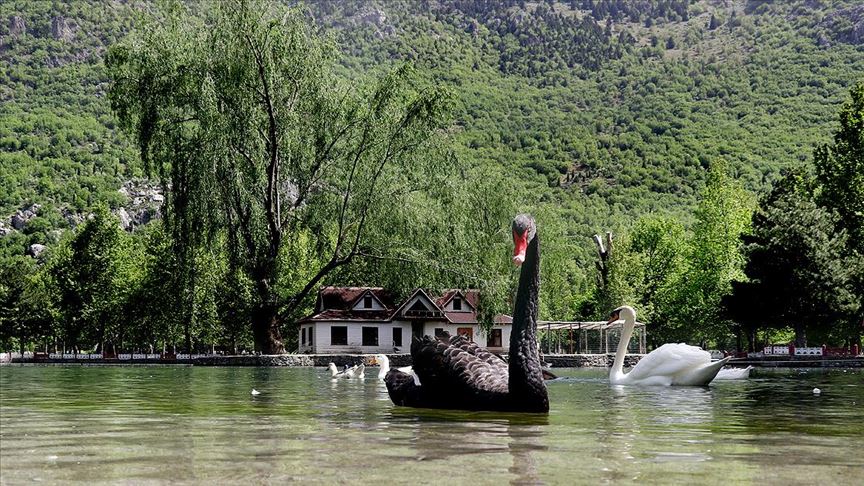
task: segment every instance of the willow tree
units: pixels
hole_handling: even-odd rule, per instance
[[[444,95],[435,88],[420,88],[408,67],[401,67],[371,84],[351,83],[335,76],[331,70],[336,52],[332,43],[316,34],[300,13],[270,2],[237,0],[197,6],[198,14],[193,16],[178,2],[144,20],[123,44],[112,47],[107,60],[113,82],[108,94],[124,128],[134,134],[146,167],[161,178],[169,192],[166,218],[179,260],[188,268],[194,259],[184,257],[200,247],[224,240],[255,289],[250,323],[257,350],[267,353],[283,352],[280,326],[330,272],[351,262],[361,252],[370,221],[387,221],[372,215],[398,204],[405,173],[419,174],[428,167],[424,149],[443,122]],[[298,234],[312,235],[316,259],[316,271],[288,273],[303,276],[303,282],[280,283],[285,265],[308,265],[309,261],[295,262],[279,256]],[[288,295],[279,291],[280,287],[293,289]]]

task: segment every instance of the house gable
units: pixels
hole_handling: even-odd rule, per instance
[[[354,302],[351,308],[354,311],[378,311],[385,310],[386,306],[381,301],[372,290],[367,290],[360,295]]]
[[[476,313],[476,297],[477,291],[467,291],[464,293],[460,290],[448,290],[438,301],[439,307],[448,313],[457,312]]]
[[[327,321],[388,322],[392,313],[392,297],[390,293],[381,288],[375,287],[322,287],[319,291],[315,313],[300,320],[299,322],[322,322]],[[364,307],[367,303],[372,305],[369,307]]]
[[[418,288],[393,315],[405,318],[442,318],[444,313],[434,300],[424,291]]]

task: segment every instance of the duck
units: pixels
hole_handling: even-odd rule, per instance
[[[412,375],[394,368],[387,372],[384,379],[390,399],[397,406],[405,407],[549,414],[549,400],[536,339],[540,268],[540,241],[534,219],[528,213],[515,216],[512,225],[514,249],[512,261],[520,270],[509,348],[509,362],[471,341],[464,335],[437,339],[428,336],[412,339],[411,350],[413,369],[421,384],[416,384]]]
[[[636,311],[631,307],[625,305],[613,310],[607,325],[620,319],[624,319],[624,326],[609,377],[610,382],[614,385],[704,386],[709,384],[715,377],[719,371],[732,357],[728,357],[712,362],[710,353],[698,347],[680,343],[667,343],[646,355],[627,373],[623,372],[624,357],[635,326]]]
[[[365,365],[362,364],[351,367],[347,367],[341,371],[337,369],[336,365],[333,362],[328,363],[328,368],[331,373],[331,379],[337,379],[344,378],[349,379],[356,378],[361,379],[365,379]]]
[[[378,375],[378,379],[383,381],[385,379],[387,372],[391,369],[390,367],[389,358],[384,354],[377,354],[372,359],[372,364],[380,367]],[[420,385],[419,379],[411,366],[395,368],[401,372],[412,376],[416,385]]]
[[[750,366],[745,367],[747,368],[724,368],[719,371],[713,380],[741,380],[749,378],[750,370],[754,367]]]

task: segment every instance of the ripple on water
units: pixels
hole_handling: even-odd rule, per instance
[[[779,483],[821,482],[844,483],[843,471],[864,466],[859,454],[849,454],[864,447],[860,432],[864,423],[864,376],[859,370],[754,370],[753,380],[724,382],[708,387],[610,387],[602,370],[558,370],[563,377],[549,383],[551,410],[549,416],[402,409],[391,405],[379,380],[331,382],[323,370],[272,368],[5,366],[0,369],[0,450],[4,484],[41,481],[227,483],[303,481],[438,484],[443,481],[458,483],[556,483],[578,481],[587,483],[628,481],[652,482],[753,483],[767,476]],[[824,391],[820,397],[811,393],[816,385]],[[253,388],[263,393],[250,397]]]

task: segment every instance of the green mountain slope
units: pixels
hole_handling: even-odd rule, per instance
[[[308,2],[311,18],[336,39],[344,53],[344,76],[362,76],[408,60],[427,70],[431,82],[448,84],[458,96],[453,131],[457,155],[481,170],[492,165],[523,181],[537,202],[559,208],[576,237],[586,237],[596,230],[626,226],[633,218],[649,212],[671,213],[687,220],[710,160],[725,159],[750,190],[760,189],[777,177],[781,168],[809,161],[814,144],[828,139],[838,104],[864,70],[864,9],[854,1],[803,0],[794,2],[574,0],[570,1],[371,1]],[[148,4],[92,1],[58,2],[10,1],[0,5],[0,220],[7,226],[14,211],[38,202],[43,208],[24,228],[0,239],[3,254],[21,253],[26,244],[51,240],[50,229],[69,225],[62,213],[86,213],[100,200],[116,208],[128,202],[118,191],[124,181],[141,175],[136,153],[119,133],[104,94],[106,79],[102,58],[106,48],[132,26],[135,9],[150,8]]]

